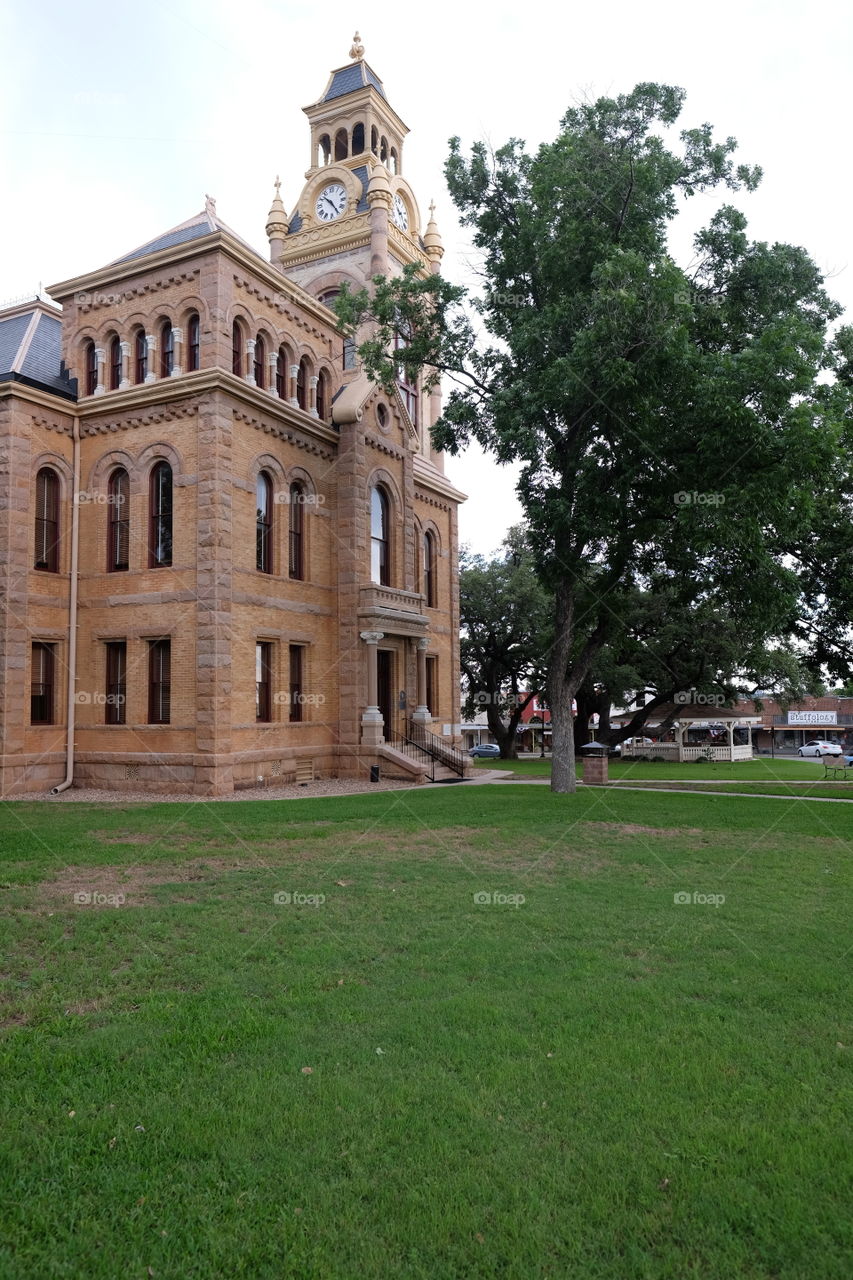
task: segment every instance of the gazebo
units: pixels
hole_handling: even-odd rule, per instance
[[[750,760],[753,756],[752,727],[762,725],[761,715],[747,715],[735,708],[669,704],[660,706],[643,727],[643,733],[651,737],[665,723],[670,721],[674,740],[653,742],[626,740],[621,747],[621,755],[624,759],[641,757],[679,761],[690,761],[705,757],[720,761]],[[725,727],[727,738],[725,742],[688,743],[684,740],[689,729],[710,729],[717,726]],[[747,731],[747,743],[734,743],[734,733],[738,727]],[[631,712],[613,717],[613,723],[626,724],[631,718]]]

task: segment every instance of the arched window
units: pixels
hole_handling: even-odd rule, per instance
[[[352,144],[351,151],[352,155],[358,155],[364,152],[365,148],[365,129],[363,123],[358,123],[354,125],[352,133]]]
[[[320,420],[326,421],[328,417],[330,409],[328,376],[325,371],[321,371],[319,375],[316,394],[316,403],[317,413]]]
[[[378,137],[379,137],[377,128],[373,125],[371,128],[371,151],[374,155],[378,154],[378,144],[379,146]]]
[[[371,578],[374,583],[385,586],[390,585],[389,507],[389,501],[383,488],[376,486],[371,491]]]
[[[308,409],[308,386],[309,374],[307,360],[304,356],[299,365],[296,382],[296,396],[298,406],[304,410]]]
[[[396,149],[392,147],[390,151],[389,163],[390,169],[390,173],[393,175],[397,175],[399,171],[399,163]]]
[[[267,472],[261,471],[258,476],[256,484],[256,567],[259,572],[272,574],[272,533],[273,487],[271,479]]]
[[[303,486],[297,482],[290,485],[289,498],[289,575],[292,579],[303,580],[305,576],[304,533],[304,517],[305,491]]]
[[[318,145],[318,164],[323,166],[328,165],[331,161],[331,141],[328,134],[324,134],[319,138]]]
[[[187,323],[187,371],[197,371],[200,367],[200,319],[198,313],[192,312]]]
[[[239,377],[243,377],[243,347],[242,330],[239,322],[235,320],[232,326],[232,372]]]
[[[130,530],[129,491],[129,475],[125,468],[117,468],[110,476],[108,487],[108,545],[107,568],[108,572],[125,571],[129,569],[129,534]]]
[[[335,139],[335,160],[338,161],[346,159],[348,155],[348,136],[346,128],[342,128],[337,131]]]
[[[279,397],[283,399],[287,398],[287,380],[288,374],[287,367],[288,359],[285,347],[281,346],[278,351],[276,363],[276,390]]]
[[[134,346],[135,382],[139,385],[145,381],[148,370],[148,348],[144,329],[138,329],[135,335]]]
[[[172,532],[173,516],[172,493],[172,470],[168,463],[160,460],[151,471],[149,491],[149,567],[163,567],[172,565]]]
[[[342,360],[344,371],[355,369],[357,361],[355,338],[350,337],[346,337],[343,341]]]
[[[36,477],[34,568],[50,572],[59,572],[59,478],[52,469],[46,467],[40,469]]]
[[[122,351],[121,342],[118,336],[113,336],[110,343],[109,354],[110,369],[109,384],[111,390],[115,390],[119,389],[122,379],[123,356]]]
[[[94,394],[98,383],[98,364],[94,342],[90,340],[85,344],[85,394],[90,395]]]
[[[257,335],[255,344],[254,357],[254,365],[253,369],[255,382],[259,388],[265,388],[266,362],[266,346],[263,337]]]
[[[423,593],[425,597],[427,607],[436,608],[436,567],[435,540],[433,534],[429,531],[424,534],[422,551],[423,577]]]
[[[382,135],[380,142],[380,160],[382,164],[386,164],[388,157],[388,143],[386,138]]]
[[[162,323],[160,331],[160,342],[161,346],[160,357],[160,378],[167,378],[171,376],[174,366],[174,336],[171,322],[167,320]]]

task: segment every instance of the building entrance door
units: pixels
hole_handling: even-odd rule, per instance
[[[377,702],[384,721],[384,728],[386,732],[393,730],[395,726],[394,713],[394,651],[379,649],[377,653]]]

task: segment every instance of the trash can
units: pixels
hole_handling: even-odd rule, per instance
[[[370,779],[371,783],[377,783],[380,779],[380,765],[370,765]]]
[[[583,756],[583,782],[587,785],[608,785],[608,756],[609,748],[604,744],[599,743],[593,740],[580,748]]]

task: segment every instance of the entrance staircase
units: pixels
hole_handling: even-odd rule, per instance
[[[444,739],[426,729],[423,725],[410,720],[406,724],[404,734],[388,728],[384,728],[385,746],[378,749],[385,757],[411,773],[422,775],[426,781],[437,783],[452,783],[464,780],[470,764],[462,751],[452,746]]]

